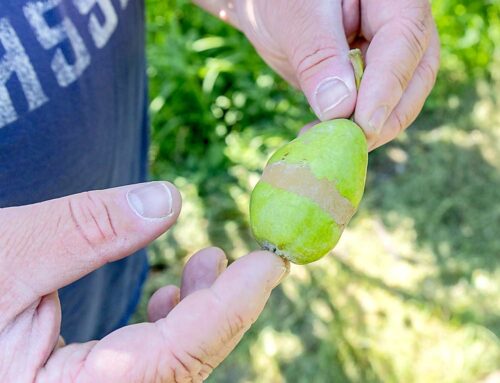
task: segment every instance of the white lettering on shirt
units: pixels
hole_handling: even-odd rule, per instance
[[[127,7],[129,0],[120,0],[120,4],[123,10],[124,9]]]
[[[13,74],[17,76],[29,106],[29,110],[31,111],[43,105],[48,99],[44,92],[34,69],[16,33],[7,19],[0,19],[0,42],[6,53],[0,59],[0,128],[16,120],[18,116],[7,88],[6,84]]]
[[[66,87],[78,80],[91,63],[91,55],[81,35],[72,20],[65,16],[64,5],[60,12],[62,19],[55,25],[49,22],[47,16],[49,12],[57,9],[64,2],[69,0],[31,0],[23,7],[24,15],[31,26],[38,41],[45,50],[56,49],[52,57],[51,66],[59,86]],[[28,55],[13,27],[7,18],[0,18],[0,47],[4,48],[5,54],[0,59],[0,128],[17,120],[19,116],[6,84],[14,75],[19,82],[30,111],[34,110],[49,101],[42,87],[35,70],[37,63],[32,64]],[[81,15],[89,15],[88,28],[95,45],[99,49],[104,48],[117,28],[119,22],[117,12],[114,7],[111,0],[71,0],[77,9]],[[72,57],[66,57],[60,45],[68,43],[73,52]],[[119,0],[119,6],[124,10],[128,5],[130,0]],[[99,18],[96,11],[100,11]]]
[[[89,24],[89,31],[97,48],[102,48],[105,46],[118,25],[118,18],[114,8],[110,0],[72,0],[76,7],[82,15],[87,15],[97,4],[104,15],[104,20],[102,24],[99,21],[93,11],[90,15]]]
[[[60,86],[66,87],[76,81],[90,64],[91,58],[83,40],[71,20],[65,17],[60,24],[53,26],[49,26],[44,16],[45,13],[55,8],[60,4],[61,0],[48,0],[44,1],[29,2],[23,9],[25,16],[33,28],[37,38],[44,49],[49,50],[60,44],[66,40],[70,41],[75,57],[75,63],[69,64],[60,48],[56,49],[51,65],[53,71]]]

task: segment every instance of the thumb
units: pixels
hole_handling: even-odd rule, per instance
[[[9,310],[22,310],[35,299],[48,294],[82,277],[107,263],[123,258],[145,246],[169,228],[175,221],[180,211],[181,197],[173,185],[161,181],[106,190],[89,192],[27,206],[0,209],[0,242],[2,249],[0,260],[0,290],[15,293],[14,304],[8,305]],[[7,299],[4,294],[0,294],[0,306],[5,307],[1,299]]]
[[[159,381],[164,382],[203,382],[211,372],[231,351],[262,311],[271,293],[288,271],[288,265],[276,255],[260,251],[241,258],[230,266],[219,276],[212,286],[196,291],[177,304],[167,317],[152,323],[136,324],[119,329],[98,342],[64,347],[55,352],[44,367],[42,374],[46,376],[58,376],[60,381],[123,382]]]
[[[295,71],[295,75],[312,108],[320,120],[328,120],[338,118],[348,118],[353,114],[357,95],[354,74],[349,58],[349,46],[345,34],[342,13],[342,5],[340,1],[324,2],[320,6],[314,0],[311,5],[304,6],[303,8],[315,7],[315,9],[300,9],[299,22],[288,29],[290,33],[284,41],[288,58]]]

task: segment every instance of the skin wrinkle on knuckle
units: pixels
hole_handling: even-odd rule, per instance
[[[83,243],[86,243],[91,250],[98,254],[100,246],[108,243],[116,241],[119,237],[113,224],[109,211],[104,202],[98,203],[88,191],[68,200],[68,205],[69,215],[74,231],[78,233]]]
[[[164,344],[164,350],[167,352],[170,362],[167,367],[168,371],[167,376],[171,377],[170,381],[177,383],[198,382],[203,381],[197,379],[200,378],[203,368],[207,368],[206,363],[200,358],[187,351],[182,351],[184,358],[182,358],[178,350],[172,346],[173,343],[164,328],[155,323],[156,326]]]
[[[199,374],[203,382],[204,381],[211,375],[211,374],[215,368],[215,366],[213,366],[208,363],[207,363],[203,365],[202,369]]]
[[[312,52],[304,55],[302,59],[298,63],[296,67],[297,76],[299,79],[306,80],[309,72],[314,68],[324,62],[328,60],[334,59],[339,57],[341,55],[337,47],[331,46],[324,46],[319,48],[318,48]],[[300,55],[300,53],[295,53],[296,56]]]
[[[223,343],[226,344],[243,332],[245,331],[246,327],[245,321],[237,312],[232,314],[227,314],[225,320],[226,326],[224,327],[222,335]]]
[[[399,17],[404,18],[408,18],[414,20],[414,21],[418,27],[419,25],[422,31],[428,29],[428,23],[432,16],[432,12],[430,2],[427,0],[406,0],[400,9]]]
[[[411,79],[410,75],[409,74],[405,69],[406,68],[401,68],[401,66],[395,65],[390,65],[389,70],[389,72],[396,81],[400,88],[399,90],[401,94],[405,91]]]
[[[89,215],[91,216],[103,240],[106,242],[115,240],[118,236],[114,225],[108,208],[105,202],[101,199],[91,192],[84,193],[90,203],[87,206]]]
[[[186,351],[186,354],[192,358],[196,359],[200,363],[201,367],[199,371],[197,372],[197,376],[195,377],[199,378],[199,381],[202,382],[208,377],[215,368],[215,367],[210,364],[209,362],[205,361],[203,361],[194,355]]]
[[[181,359],[174,350],[170,349],[169,352],[171,360],[174,364],[170,367],[173,374],[173,381],[176,383],[181,383],[194,382],[196,377],[199,376],[199,371],[201,371],[201,366],[196,366],[192,365],[200,363],[194,359],[190,359],[186,362]]]
[[[410,18],[402,18],[399,22],[402,26],[401,31],[403,38],[403,40],[406,45],[408,50],[414,57],[416,61],[420,60],[427,48],[429,43],[430,37],[429,29],[427,25],[423,26],[419,22],[414,19]]]
[[[253,318],[250,318],[250,320],[246,319],[245,316],[233,310],[227,310],[222,301],[218,295],[213,289],[209,289],[214,301],[218,307],[218,311],[224,316],[224,322],[226,325],[222,329],[221,339],[224,344],[228,343],[250,327],[253,322]]]

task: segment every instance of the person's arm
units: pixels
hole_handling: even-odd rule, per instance
[[[59,336],[61,316],[57,290],[106,264],[123,258],[145,246],[173,225],[179,214],[181,205],[180,194],[170,183],[155,182],[81,194],[28,206],[0,209],[0,382],[69,382],[201,382],[229,354],[261,312],[272,290],[286,274],[287,268],[283,260],[271,253],[258,252],[247,255],[226,268],[227,260],[222,250],[210,248],[197,253],[185,266],[181,288],[167,286],[156,292],[150,300],[148,310],[150,321],[121,328],[99,341],[65,345]]]
[[[266,62],[288,81],[303,91],[319,120],[351,117],[355,111],[355,120],[364,130],[372,149],[391,140],[412,123],[419,113],[435,82],[439,66],[439,39],[428,0],[203,0],[195,0],[197,4],[223,19],[239,27],[246,35]],[[356,89],[353,72],[347,53],[353,47],[360,47],[364,53],[367,66],[359,93]]]

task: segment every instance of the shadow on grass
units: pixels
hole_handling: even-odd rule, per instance
[[[230,188],[238,184],[237,179],[229,174],[229,167],[225,167],[216,174],[206,178],[200,183],[199,194],[201,200],[204,206],[203,211],[208,224],[207,230],[210,242],[212,245],[221,247],[229,256],[235,255],[234,233],[233,236],[228,232],[226,225],[229,223],[234,225],[234,229],[239,241],[243,242],[248,249],[256,249],[257,245],[250,232],[247,218],[240,210],[230,192]]]
[[[474,291],[474,276],[479,272],[493,275],[500,267],[500,237],[497,232],[500,225],[500,175],[498,169],[484,158],[484,146],[491,138],[488,131],[479,131],[471,117],[473,106],[479,97],[472,92],[468,98],[464,98],[463,108],[446,113],[453,124],[447,133],[433,137],[425,131],[443,121],[443,116],[427,115],[419,119],[409,134],[408,143],[392,144],[376,155],[371,167],[372,181],[365,207],[383,220],[384,224],[392,230],[398,227],[400,217],[413,220],[417,246],[423,249],[430,249],[437,269],[437,280],[429,281],[436,290],[450,288],[464,282]],[[474,322],[485,326],[498,336],[500,335],[500,319],[492,313],[486,313],[478,318],[472,306],[470,311],[454,312],[461,322]],[[410,299],[427,304],[431,307],[435,304],[432,294],[423,282],[420,294],[407,296],[404,292],[392,291],[405,299]],[[408,158],[404,165],[394,163],[389,157],[390,147],[407,152]],[[478,144],[469,133],[474,132],[484,137]],[[469,134],[460,136],[460,132]]]

